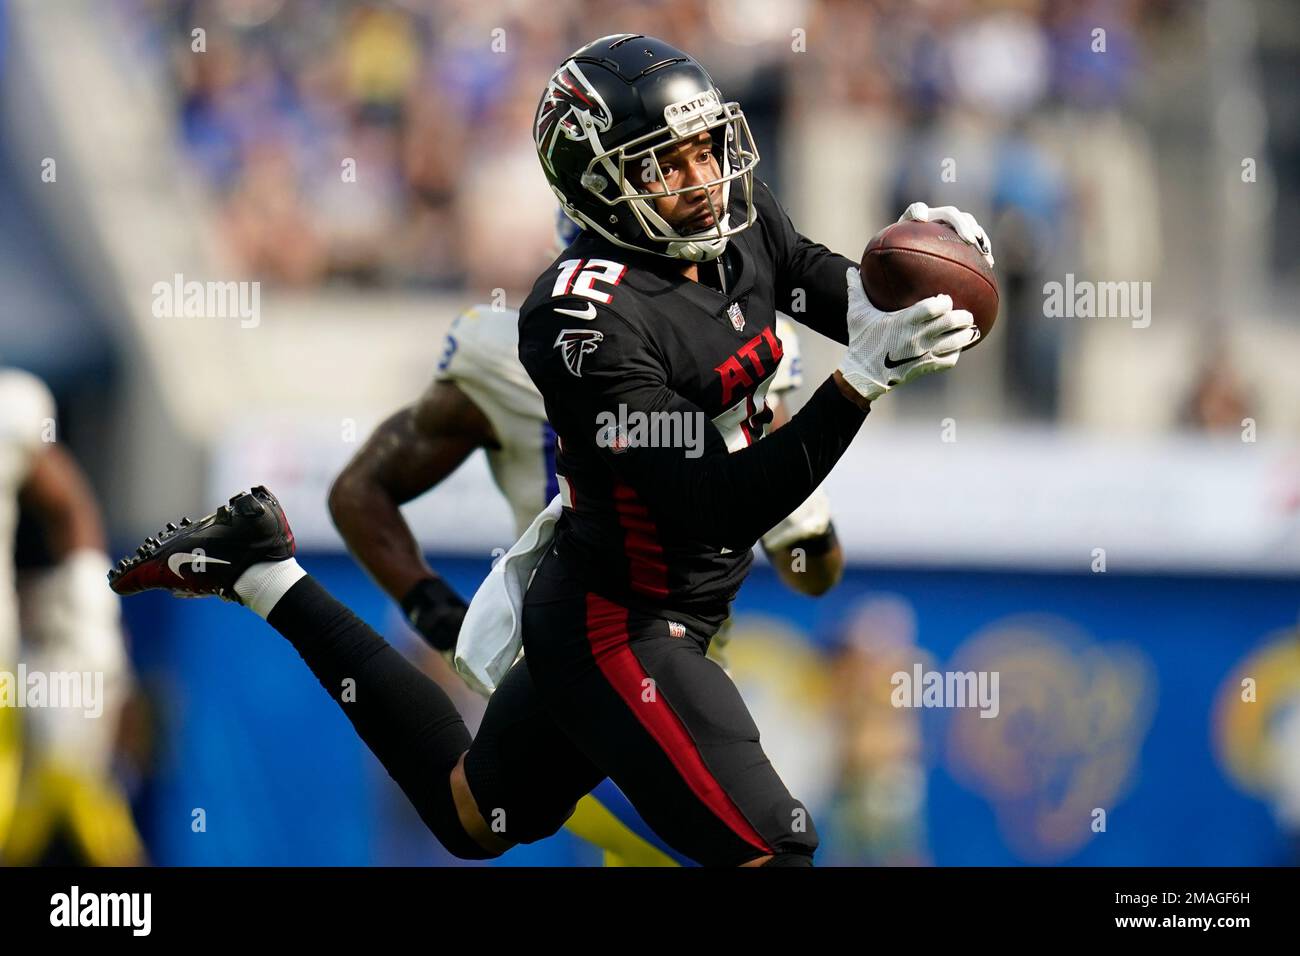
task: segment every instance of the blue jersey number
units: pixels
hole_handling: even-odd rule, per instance
[[[437,366],[437,371],[441,372],[445,371],[449,364],[458,347],[456,339],[450,335],[448,335],[445,342],[444,351]]]

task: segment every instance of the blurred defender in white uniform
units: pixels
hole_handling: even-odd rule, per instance
[[[142,847],[125,800],[110,771],[119,718],[130,680],[121,628],[118,599],[103,583],[110,567],[98,505],[76,461],[57,443],[54,398],[35,375],[0,367],[0,860],[19,865],[37,862],[58,828],[64,827],[90,865],[129,865],[143,862]],[[56,563],[26,583],[21,608],[15,594],[14,539],[20,504],[38,521],[47,551]],[[31,692],[37,682],[79,687],[80,706],[47,695],[43,702]]]

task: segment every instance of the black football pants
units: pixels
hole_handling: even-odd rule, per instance
[[[493,695],[465,762],[468,783],[485,821],[501,820],[500,833],[516,842],[530,842],[556,832],[578,801],[608,775],[618,785],[647,823],[668,845],[705,866],[733,866],[767,855],[794,854],[810,858],[819,843],[810,814],[789,793],[760,746],[759,732],[732,680],[705,654],[710,636],[672,618],[634,611],[583,589],[553,551],[543,560],[526,596],[523,624],[524,658],[516,663]]]

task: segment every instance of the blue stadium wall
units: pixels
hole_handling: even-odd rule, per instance
[[[1284,634],[1297,620],[1297,580],[1274,578],[906,570],[850,568],[840,588],[820,601],[799,597],[781,587],[768,567],[756,567],[735,609],[782,618],[814,644],[826,646],[865,593],[888,593],[915,607],[918,642],[938,667],[968,659],[976,635],[1048,615],[1046,646],[1094,674],[1100,658],[1133,678],[1091,717],[1116,749],[1112,759],[1093,753],[1086,764],[1066,746],[1040,741],[1029,769],[1038,792],[999,802],[998,783],[954,767],[943,736],[951,714],[923,713],[926,756],[925,826],[933,862],[942,865],[1013,865],[1036,861],[1081,865],[1250,865],[1287,863],[1287,838],[1262,798],[1247,792],[1250,783],[1227,769],[1215,733],[1229,733],[1230,746],[1252,749],[1284,706],[1300,706],[1300,683],[1294,674],[1258,675],[1261,689],[1292,688],[1291,700],[1259,700],[1245,725],[1223,730],[1215,707],[1233,709],[1239,672],[1250,654],[1294,640]],[[428,836],[397,790],[288,644],[248,611],[216,601],[179,601],[151,594],[125,602],[137,667],[160,706],[160,768],[138,810],[157,863],[180,865],[421,865],[451,862]],[[1090,833],[1069,851],[1026,847],[1006,838],[1007,819],[1026,812],[1048,815],[1061,790],[1097,785],[1106,832]],[[328,589],[384,634],[401,630],[390,604],[348,558],[338,555],[305,555],[300,560]],[[486,865],[597,864],[597,851],[563,833]],[[452,557],[434,562],[462,592],[471,593],[488,563]],[[1049,725],[1072,735],[1074,717],[1048,714],[1024,731],[1031,736]],[[1106,731],[1104,710],[1118,701],[1124,715]],[[1017,715],[1005,714],[1002,733],[1015,733]],[[836,836],[818,819],[825,847]],[[1070,798],[1090,805],[1088,791]]]

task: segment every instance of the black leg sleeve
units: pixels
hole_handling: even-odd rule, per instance
[[[469,748],[472,738],[448,694],[308,575],[295,584],[278,602],[266,620],[292,644],[330,696],[337,702],[360,736],[415,807],[426,824],[449,851],[463,858],[481,859],[497,855],[480,847],[464,830],[455,811],[449,775],[461,754]]]

